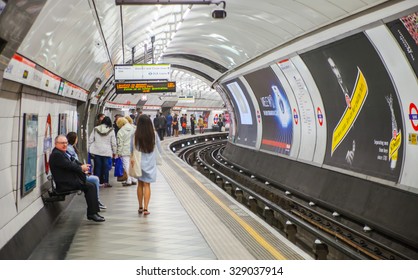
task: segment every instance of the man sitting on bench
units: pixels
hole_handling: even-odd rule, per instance
[[[85,193],[85,197],[87,204],[87,219],[97,222],[105,222],[105,218],[98,214],[99,210],[99,207],[97,195],[97,190],[95,185],[86,181],[86,173],[89,169],[89,164],[82,164],[78,161],[66,153],[68,142],[66,136],[62,135],[58,135],[55,139],[55,148],[53,149],[49,159],[50,168],[56,185],[57,192],[66,192],[76,190],[81,190]]]

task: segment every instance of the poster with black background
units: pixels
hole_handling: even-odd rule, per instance
[[[262,140],[260,149],[286,155],[289,155],[291,150],[293,139],[293,116],[288,98],[278,78],[270,66],[246,75],[243,77],[246,79],[253,91],[261,110],[262,127]]]
[[[360,33],[300,55],[312,74],[322,97],[327,120],[327,135],[326,152],[324,163],[333,166],[372,176],[394,181],[398,180],[403,160],[403,122],[398,97],[390,78],[377,52],[364,34]]]
[[[404,53],[412,67],[417,77],[418,77],[418,13],[414,13],[397,20],[387,23],[388,27],[399,44]]]

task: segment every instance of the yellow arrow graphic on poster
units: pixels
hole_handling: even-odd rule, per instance
[[[395,136],[397,137],[392,138],[390,142],[389,151],[389,158],[392,160],[397,160],[398,156],[398,151],[401,145],[401,139],[402,141],[401,135],[401,131],[399,131],[399,133]]]
[[[355,86],[351,98],[351,109],[347,106],[345,111],[343,115],[335,128],[333,132],[332,139],[332,143],[331,156],[344,139],[352,127],[358,116],[367,97],[368,93],[368,87],[367,82],[361,70],[357,67],[358,71]]]

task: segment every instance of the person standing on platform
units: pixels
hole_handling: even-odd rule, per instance
[[[169,137],[173,135],[172,132],[172,125],[173,117],[171,113],[169,113],[171,112],[167,113],[166,119],[167,123],[167,136]]]
[[[112,124],[111,119],[106,116],[102,121],[100,125],[95,127],[90,135],[89,140],[89,150],[91,154],[94,159],[94,174],[99,177],[101,184],[105,187],[112,187],[109,183],[109,169],[110,171],[109,161],[112,157],[117,152],[116,147],[116,138]]]
[[[159,117],[158,124],[158,134],[161,141],[164,140],[164,136],[166,129],[167,126],[167,122],[165,116],[161,113]]]
[[[195,135],[195,124],[196,126],[195,118],[194,114],[191,114],[190,121],[190,123],[191,135]]]
[[[154,130],[157,131],[158,134],[159,124],[159,114],[158,112],[153,120],[153,122]]]
[[[95,126],[100,125],[101,123],[101,122],[105,116],[105,114],[101,113],[99,113],[96,118],[96,122]]]
[[[183,124],[184,120],[183,122],[184,116],[184,115],[183,113],[179,120],[179,126],[181,127],[178,127],[182,129],[181,134],[183,134]]]
[[[176,137],[178,137],[179,129],[179,122],[177,114],[174,114],[173,121],[172,119],[173,135]]]
[[[129,175],[131,147],[131,139],[135,132],[134,126],[130,124],[126,117],[117,119],[117,123],[119,130],[117,136],[117,154],[121,159],[123,164],[123,168],[127,175],[127,179],[122,185],[124,186],[137,185],[137,180]]]
[[[137,119],[138,119],[141,114],[142,116],[142,111],[138,108],[137,107],[137,112],[136,116],[134,120],[134,123],[135,127],[137,123]]]
[[[185,135],[187,130],[186,127],[187,129],[187,114],[183,114],[181,120],[180,118],[180,122],[182,129],[182,135]]]
[[[219,118],[218,123],[220,133],[222,130],[223,125],[224,125],[223,121],[223,117],[222,114],[219,114]]]
[[[200,115],[198,121],[198,125],[200,132],[200,134],[203,134],[204,132],[204,123],[202,115]]]
[[[117,123],[118,118],[123,117],[121,114],[116,114],[114,117],[114,121],[113,125],[115,136],[116,138],[117,134],[117,133],[119,129],[117,126],[116,121]]]
[[[52,151],[49,160],[50,167],[56,186],[58,192],[62,192],[76,190],[81,190],[84,192],[87,205],[87,219],[97,222],[104,222],[106,219],[97,213],[100,211],[99,206],[96,186],[86,180],[86,173],[89,169],[89,164],[82,164],[67,154],[68,141],[65,135],[58,135],[55,139],[55,147]]]
[[[126,116],[124,117],[128,122],[128,123],[132,125],[135,129],[136,127],[134,123],[133,118],[130,116]]]
[[[76,132],[69,132],[66,137],[68,141],[68,144],[66,153],[70,155],[70,157],[73,157],[76,161],[80,162],[78,155],[78,150],[76,146],[78,142],[78,137]],[[97,197],[100,209],[106,209],[107,207],[101,202],[100,197],[100,181],[98,177],[87,173],[86,176],[86,181],[92,183],[96,186],[97,192]]]
[[[162,151],[159,138],[153,128],[153,125],[150,118],[145,115],[141,115],[138,119],[137,127],[131,147],[138,150],[142,153],[141,158],[141,165],[142,175],[138,178],[137,196],[139,204],[138,214],[150,215],[149,206],[151,192],[150,185],[156,181],[157,171],[156,158],[159,151],[160,155]],[[155,151],[156,147],[158,151]]]

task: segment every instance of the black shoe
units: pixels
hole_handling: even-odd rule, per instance
[[[87,215],[87,219],[90,220],[92,220],[96,222],[104,222],[105,220],[101,215],[100,217],[97,213],[95,214]]]
[[[104,217],[97,213],[97,217],[98,215],[99,217],[104,219]]]

